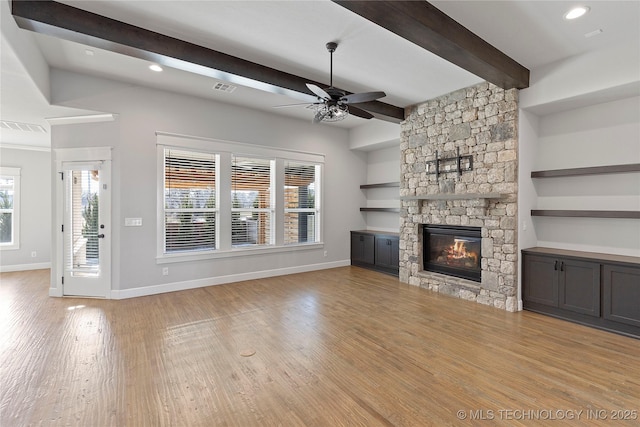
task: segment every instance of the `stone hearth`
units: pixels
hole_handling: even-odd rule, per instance
[[[400,281],[510,311],[517,311],[517,153],[518,93],[516,89],[506,91],[489,83],[484,83],[457,91],[409,108],[402,126],[401,147]],[[422,235],[421,224],[456,225],[481,227],[482,244],[481,283],[442,274],[424,271],[422,265]],[[438,176],[434,172],[434,160],[459,156],[473,156],[472,170],[464,170],[458,175],[455,163],[443,163]]]

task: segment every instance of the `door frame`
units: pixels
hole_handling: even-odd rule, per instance
[[[112,268],[111,239],[112,184],[111,173],[112,147],[86,147],[82,148],[70,148],[54,149],[55,163],[53,209],[53,220],[52,229],[54,234],[52,251],[55,260],[51,270],[51,279],[52,287],[49,292],[50,296],[64,297],[63,286],[64,264],[64,235],[61,228],[64,223],[64,216],[65,190],[61,175],[64,169],[63,162],[103,162],[101,170],[107,175],[107,197],[104,201],[108,215],[105,221],[108,225],[105,230],[101,251],[103,266],[104,277],[107,284],[104,298],[111,299],[112,284],[111,275]]]

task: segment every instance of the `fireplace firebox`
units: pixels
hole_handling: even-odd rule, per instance
[[[445,274],[478,282],[481,282],[481,227],[452,226],[448,225],[435,225],[423,224],[423,270]]]

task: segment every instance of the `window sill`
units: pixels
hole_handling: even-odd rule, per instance
[[[0,244],[0,251],[9,250],[19,250],[20,248],[19,244]]]
[[[163,264],[214,259],[242,257],[257,255],[263,255],[277,253],[290,252],[302,250],[307,250],[320,249],[324,247],[324,242],[301,244],[293,245],[252,248],[234,248],[230,250],[223,251],[219,250],[205,252],[201,252],[173,254],[169,254],[161,255],[156,257],[156,264]]]

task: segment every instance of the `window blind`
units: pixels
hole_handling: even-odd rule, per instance
[[[181,251],[196,251],[216,249],[216,231],[218,207],[217,202],[217,179],[216,168],[218,161],[218,154],[188,151],[166,148],[164,152],[164,226],[165,232],[164,245],[165,253]]]
[[[233,246],[274,245],[274,233],[273,214],[274,200],[273,189],[275,161],[269,159],[253,158],[233,155],[232,160],[231,194],[232,208],[232,225],[231,230]]]
[[[318,170],[320,165],[307,164],[291,161],[285,161],[284,191],[285,199],[285,214],[284,225],[285,233],[284,240],[285,244],[305,243],[318,241],[318,201],[317,182],[319,175]]]

